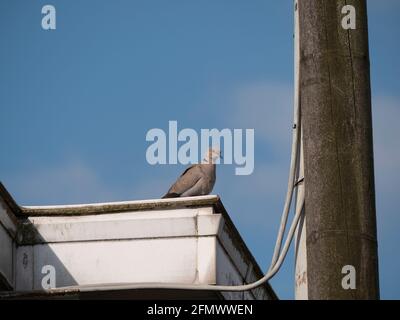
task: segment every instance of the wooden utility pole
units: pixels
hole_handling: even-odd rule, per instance
[[[377,241],[373,161],[370,78],[366,0],[298,0],[300,50],[300,100],[302,123],[304,155],[307,272],[306,276],[308,299],[379,299],[379,291]],[[343,28],[342,20],[348,12],[342,13],[346,5],[351,5],[355,10],[355,29]]]

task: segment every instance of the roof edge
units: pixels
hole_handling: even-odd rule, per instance
[[[119,202],[96,203],[88,204],[65,205],[45,206],[20,206],[21,215],[25,217],[34,216],[71,216],[105,214],[131,211],[150,210],[158,210],[179,208],[192,207],[198,207],[210,205],[215,205],[219,200],[219,196],[215,195],[206,195],[208,196],[203,196],[180,198],[157,199],[125,201]]]
[[[11,210],[15,215],[17,215],[21,214],[21,209],[14,199],[5,187],[1,181],[0,182],[0,198]]]

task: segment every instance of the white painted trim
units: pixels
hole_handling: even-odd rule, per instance
[[[218,200],[218,196],[214,195],[208,195],[206,196],[187,197],[173,198],[160,199],[138,200],[126,201],[114,202],[96,203],[82,204],[60,205],[33,206],[21,206],[22,209],[38,210],[43,209],[65,209],[91,207],[95,208],[107,206],[129,205],[136,206],[134,205],[152,204],[175,203],[179,204],[183,204],[186,202],[192,202],[196,200],[213,201]]]

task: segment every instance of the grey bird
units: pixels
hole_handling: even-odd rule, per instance
[[[208,195],[213,189],[216,179],[216,166],[215,162],[218,158],[222,157],[219,149],[214,149],[210,148],[207,152],[201,164],[196,164],[187,168],[170,188],[167,193],[162,198],[188,197],[193,196]]]

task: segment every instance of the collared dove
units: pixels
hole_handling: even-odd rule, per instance
[[[216,178],[216,167],[215,162],[221,155],[219,150],[210,148],[207,152],[201,164],[195,164],[186,169],[177,180],[170,188],[167,193],[163,198],[187,197],[194,196],[207,195],[212,191]]]

